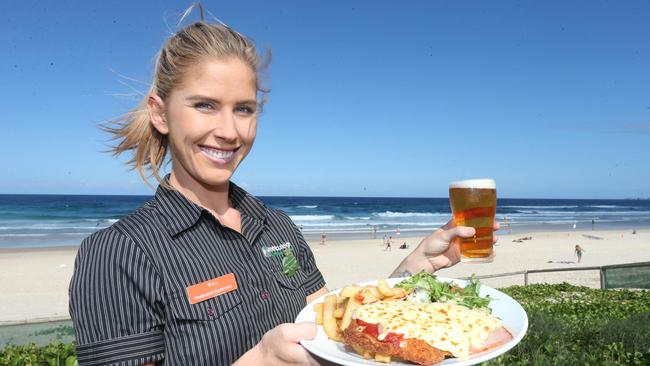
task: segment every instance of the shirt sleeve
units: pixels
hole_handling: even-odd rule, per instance
[[[83,241],[77,254],[74,271],[69,290],[70,300],[70,314],[74,325],[77,342],[77,357],[80,365],[135,365],[162,360],[165,355],[163,331],[164,325],[164,307],[161,299],[162,289],[161,280],[154,266],[142,250],[125,235],[113,228],[109,228],[95,233]]]

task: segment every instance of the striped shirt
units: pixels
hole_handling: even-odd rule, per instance
[[[300,231],[284,212],[267,208],[264,204],[231,182],[228,196],[241,217],[241,234],[220,224],[211,213],[190,201],[177,191],[160,186],[152,200],[110,227],[94,233],[83,241],[77,255],[74,273],[70,286],[70,311],[76,334],[78,359],[81,365],[137,365],[153,361],[168,365],[229,365],[260,341],[264,333],[282,323],[292,322],[306,303],[306,297],[324,287],[325,282],[315,263],[314,258]],[[189,301],[187,287],[230,274],[234,274],[238,288],[192,305]],[[286,274],[288,254],[293,254],[299,265],[296,272]]]

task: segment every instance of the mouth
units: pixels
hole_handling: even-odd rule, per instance
[[[202,154],[215,164],[222,165],[230,163],[234,158],[236,154],[240,147],[228,149],[222,149],[208,146],[204,145],[199,145],[200,150]]]

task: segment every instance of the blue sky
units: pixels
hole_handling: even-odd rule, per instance
[[[274,55],[266,83],[272,90],[259,124],[256,145],[233,179],[257,195],[377,196],[445,197],[450,180],[478,177],[495,177],[501,198],[613,198],[650,197],[650,27],[647,20],[650,3],[642,1],[510,1],[488,2],[396,1],[272,1],[247,2],[204,1],[205,8],[227,24],[254,39],[261,51],[270,46]],[[139,101],[133,90],[144,92],[152,76],[154,57],[166,37],[176,29],[177,15],[191,3],[186,1],[56,2],[23,1],[3,4],[0,13],[0,80],[3,178],[0,182],[0,193],[148,194],[152,192],[120,159],[105,153],[107,138],[96,125],[123,113]],[[142,82],[127,81],[122,75]]]

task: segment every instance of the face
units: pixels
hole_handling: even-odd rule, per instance
[[[224,188],[238,166],[250,151],[256,135],[256,76],[249,66],[237,59],[207,60],[199,63],[188,69],[181,83],[172,91],[164,102],[154,95],[149,98],[150,113],[154,127],[161,133],[167,135],[172,158],[172,178],[186,187]]]

